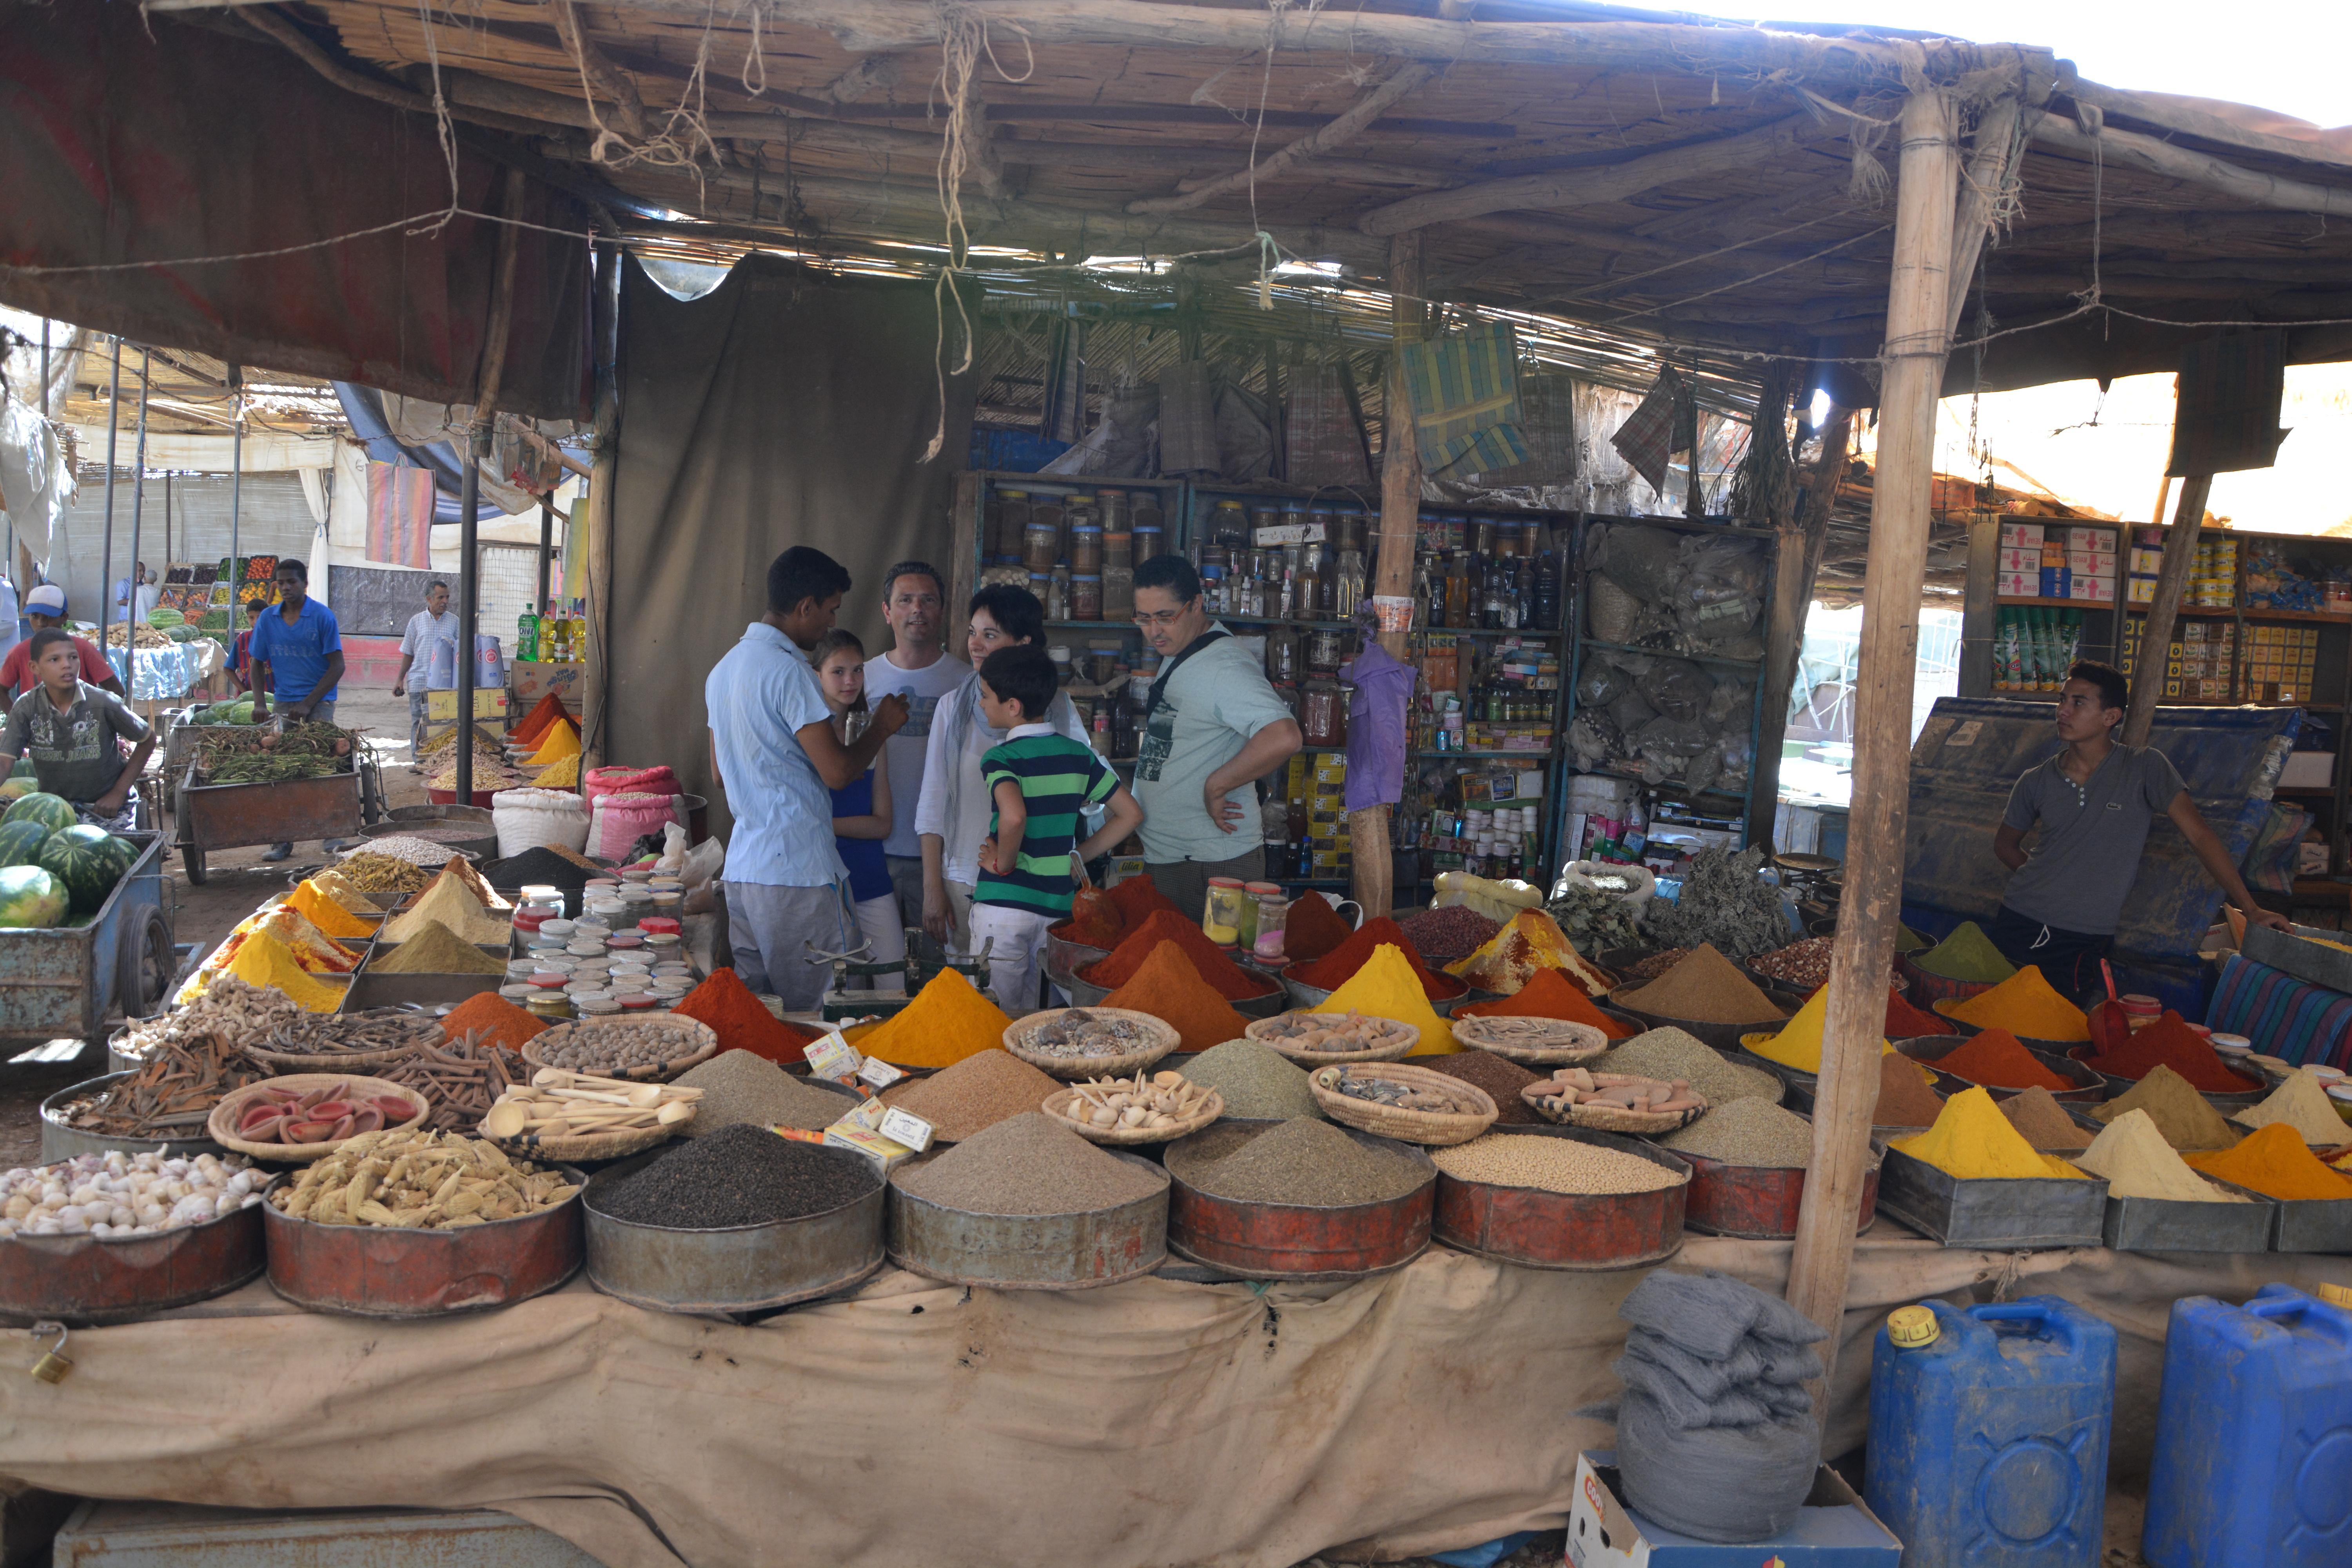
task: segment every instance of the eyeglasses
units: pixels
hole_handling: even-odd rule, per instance
[[[1181,609],[1163,612],[1138,612],[1131,617],[1137,626],[1144,627],[1168,627],[1187,612]]]

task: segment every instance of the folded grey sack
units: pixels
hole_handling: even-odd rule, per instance
[[[1820,1430],[1811,1419],[1738,1427],[1681,1428],[1665,1420],[1647,1397],[1630,1390],[1621,1405],[1616,1434],[1618,1462],[1624,1500],[1640,1514],[1669,1529],[1706,1541],[1728,1543],[1764,1540],[1787,1531],[1811,1488],[1819,1459]]]

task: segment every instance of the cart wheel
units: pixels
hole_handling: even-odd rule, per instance
[[[177,968],[171,928],[160,906],[142,905],[121,933],[117,996],[125,1017],[144,1016],[163,1000]]]
[[[190,882],[197,887],[206,883],[205,855],[200,847],[193,844],[182,846],[184,870]]]

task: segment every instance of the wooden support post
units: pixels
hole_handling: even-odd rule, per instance
[[[587,529],[584,542],[567,536],[568,551],[576,561],[584,557],[592,626],[581,704],[583,768],[605,763],[612,668],[610,636],[617,467],[619,304],[623,254],[615,237],[602,237],[596,247],[592,300],[592,347],[594,395],[592,416],[594,437],[586,505],[574,507],[573,524]]]
[[[2131,688],[2121,742],[2130,746],[2145,746],[2162,695],[2179,607],[2196,552],[2213,476],[2190,475],[2182,479],[2178,505],[2171,526],[2167,531],[2159,572],[2147,616]],[[2128,605],[2118,603],[2118,615],[2128,615]],[[2119,626],[2118,646],[2124,635]]]
[[[495,405],[500,394],[511,324],[520,230],[509,223],[499,226],[476,401],[461,448],[466,465],[461,486],[458,637],[457,679],[456,795],[459,805],[473,805],[473,740],[475,675],[475,640],[479,605],[478,533],[480,448],[490,434]],[[520,170],[509,170],[504,184],[503,216],[520,219],[526,180]]]
[[[951,553],[947,605],[943,608],[947,626],[961,625],[976,584],[982,542],[979,535],[983,505],[982,476],[967,470],[955,475],[950,521]]]
[[[1931,90],[1912,94],[1902,109],[1895,244],[1854,726],[1856,749],[1843,901],[1833,949],[1823,1056],[1814,1118],[1814,1142],[1791,1258],[1787,1299],[1832,1335],[1822,1360],[1833,1374],[1878,1076],[1888,969],[1899,915],[1907,813],[1907,775],[1920,590],[1931,523],[1930,503],[1937,392],[1947,360],[1955,205],[1959,169],[1956,106],[1949,95]]]
[[[1822,446],[1792,524],[1780,529],[1770,624],[1768,632],[1763,711],[1750,795],[1749,844],[1769,842],[1777,817],[1779,777],[1787,714],[1801,658],[1803,628],[1816,586],[1837,490],[1845,475],[1853,410],[1833,405],[1822,432]],[[1799,397],[1811,395],[1802,386]]]
[[[1413,554],[1421,498],[1422,469],[1400,352],[1392,352],[1387,386],[1383,423],[1381,522],[1373,592],[1377,596],[1411,598]],[[1423,336],[1424,326],[1423,250],[1418,230],[1396,235],[1391,241],[1390,285],[1392,303],[1392,342],[1396,349]],[[1379,642],[1389,654],[1402,661],[1407,658],[1407,635],[1398,631],[1382,633]]]

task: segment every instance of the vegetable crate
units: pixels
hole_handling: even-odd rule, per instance
[[[199,785],[195,781],[195,763],[191,762],[179,784],[175,815],[179,844],[189,880],[199,887],[206,881],[205,857],[211,851],[235,847],[358,837],[363,826],[363,805],[367,802],[361,773],[354,771],[285,782]]]
[[[166,841],[160,832],[136,831],[121,835],[139,847],[139,854],[92,918],[77,925],[0,930],[0,1039],[100,1038],[110,1015],[141,1016],[164,999],[176,966],[171,920],[163,901],[162,861]]]

